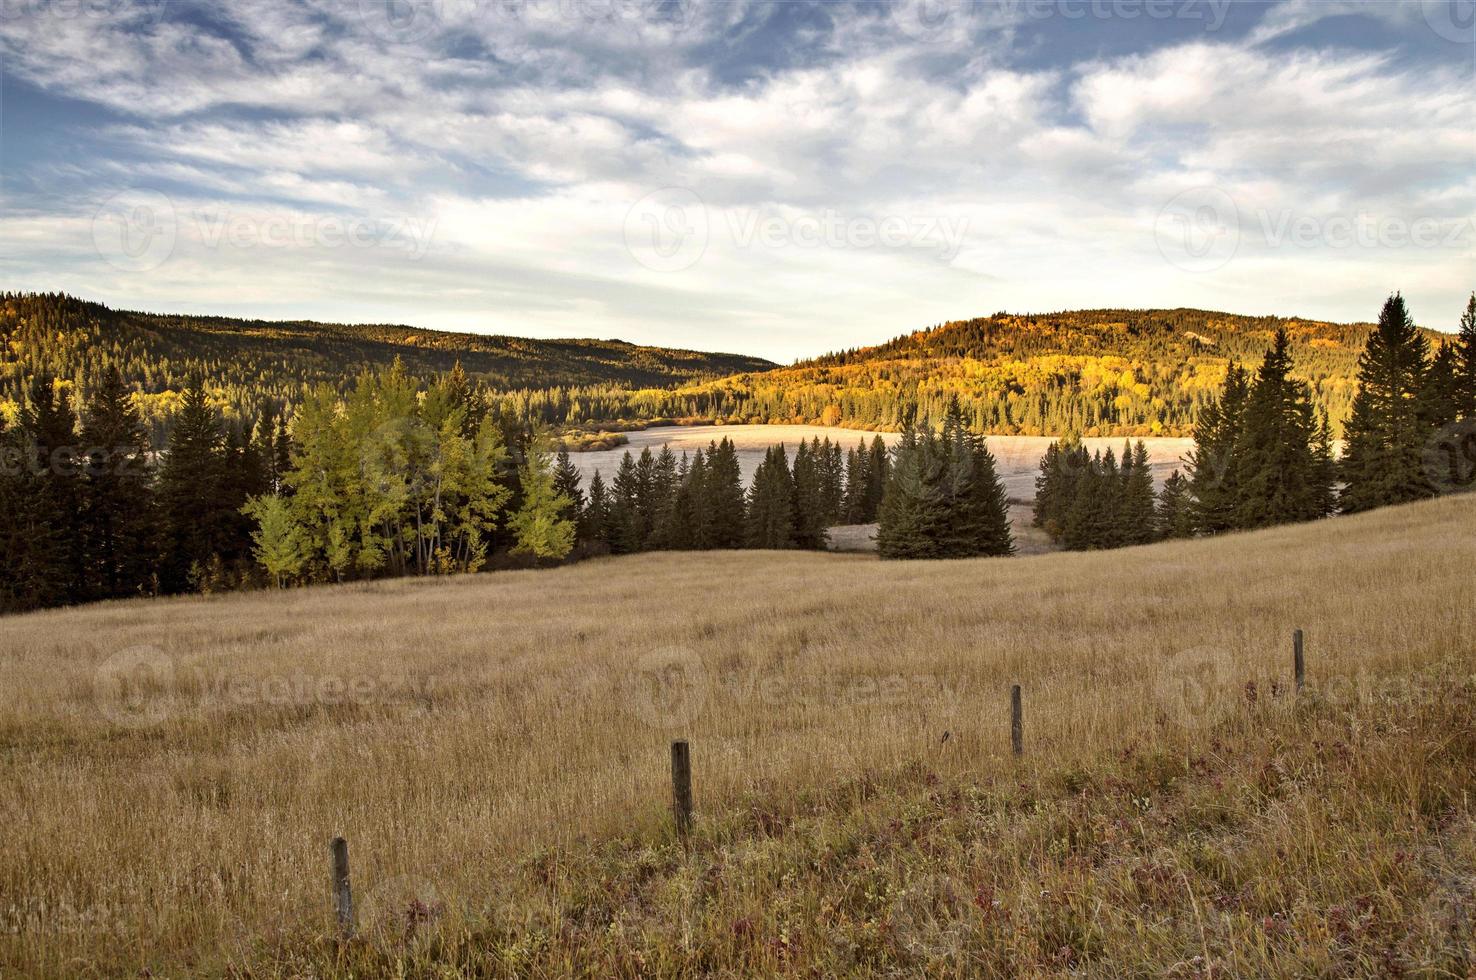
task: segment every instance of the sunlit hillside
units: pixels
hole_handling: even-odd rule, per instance
[[[5,777],[0,782],[0,973],[152,976],[601,975],[1063,974],[1184,976],[1458,974],[1469,970],[1476,789],[1473,664],[1476,497],[1466,496],[1264,532],[1101,553],[955,562],[882,563],[865,556],[747,552],[640,555],[545,571],[108,604],[0,619],[0,723]],[[668,748],[679,737],[691,743],[698,819],[686,848],[672,835]],[[359,938],[335,940],[327,842],[336,833],[349,840]],[[1009,751],[1010,684],[1023,685],[1025,755]],[[1291,686],[1291,633],[1306,630],[1308,689],[1298,698]]]

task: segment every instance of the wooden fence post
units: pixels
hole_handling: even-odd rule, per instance
[[[1013,684],[1011,691],[1011,737],[1012,751],[1017,756],[1023,754],[1023,731],[1022,698],[1021,685]]]
[[[1305,681],[1304,632],[1299,628],[1293,632],[1295,689],[1298,694],[1302,692]]]
[[[354,918],[352,896],[349,873],[348,848],[345,838],[340,836],[332,838],[331,847],[333,895],[337,919],[341,932],[346,939],[352,937],[354,930]]]
[[[690,830],[692,819],[691,763],[688,741],[678,739],[671,744],[671,761],[673,792],[673,805],[678,834],[685,840]]]

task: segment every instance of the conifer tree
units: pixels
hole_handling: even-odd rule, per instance
[[[602,543],[609,547],[610,503],[603,478],[598,470],[591,477],[588,494],[588,501],[582,512],[578,531],[580,539],[593,543]]]
[[[83,473],[80,532],[89,570],[87,598],[120,598],[149,592],[155,557],[153,495],[149,441],[132,392],[125,387],[116,368],[109,366],[91,393],[84,411],[81,436],[86,455]]]
[[[1233,527],[1256,528],[1326,516],[1318,511],[1327,497],[1316,482],[1324,475],[1315,456],[1318,425],[1307,384],[1289,377],[1292,366],[1289,338],[1284,328],[1279,329],[1257,372],[1248,396],[1240,433],[1233,450],[1238,498],[1233,514]]]
[[[1165,481],[1157,496],[1156,521],[1156,534],[1159,539],[1176,539],[1192,537],[1194,532],[1194,519],[1189,482],[1176,468]]]
[[[569,500],[570,504],[563,516],[574,522],[577,528],[581,526],[586,498],[581,487],[581,479],[578,469],[572,462],[567,448],[561,445],[558,451],[554,466],[554,487],[557,494]]]
[[[946,518],[946,508],[943,464],[937,438],[931,431],[909,422],[892,452],[887,481],[878,514],[877,544],[879,557],[897,559],[940,558],[940,541]]]
[[[822,458],[816,454],[825,452],[818,444],[818,440],[812,445],[800,439],[794,461],[792,475],[794,491],[793,505],[794,545],[800,549],[819,550],[824,548],[827,540],[826,525],[827,504],[822,471]]]
[[[1476,418],[1476,293],[1472,293],[1467,306],[1461,315],[1456,344],[1458,357],[1457,376],[1456,415],[1460,418]]]
[[[892,458],[882,437],[878,435],[873,438],[870,451],[870,472],[867,483],[867,492],[865,500],[865,510],[861,523],[872,523],[877,521],[881,504],[888,482]]]
[[[1139,440],[1130,452],[1125,448],[1124,457],[1127,464],[1124,471],[1124,499],[1120,517],[1124,531],[1124,544],[1137,545],[1149,543],[1157,538],[1156,499],[1152,474],[1144,442]]]
[[[76,419],[67,389],[45,374],[33,377],[27,403],[21,413],[21,427],[25,435],[23,495],[28,499],[37,556],[34,591],[37,607],[79,602],[85,595],[86,567],[79,530],[82,510],[81,464],[77,444]]]
[[[625,451],[611,486],[609,521],[606,537],[613,554],[624,554],[639,551],[642,545],[638,507],[638,481],[635,461],[630,452]]]
[[[1203,409],[1195,428],[1194,445],[1186,461],[1193,496],[1196,529],[1202,533],[1213,534],[1231,530],[1236,526],[1236,511],[1240,498],[1237,481],[1239,473],[1235,463],[1235,449],[1240,437],[1249,388],[1246,372],[1237,364],[1231,364],[1221,396]]]
[[[855,449],[848,450],[846,456],[842,522],[851,525],[865,523],[863,519],[866,511],[867,483],[870,471],[869,460],[869,453],[863,441],[859,451]]]
[[[1417,410],[1420,422],[1426,432],[1432,434],[1458,417],[1461,398],[1460,389],[1460,356],[1456,342],[1441,344],[1430,362],[1417,401]]]
[[[786,549],[794,547],[794,517],[793,512],[794,486],[784,448],[780,445],[771,447],[766,451],[765,458],[755,472],[747,508],[747,540],[749,547],[763,549]]]
[[[709,446],[706,462],[706,481],[703,487],[703,498],[710,528],[710,547],[722,549],[743,547],[746,526],[745,499],[740,466],[735,444],[725,436],[715,447]]]
[[[1411,321],[1402,298],[1397,292],[1386,301],[1377,326],[1371,333],[1359,361],[1358,388],[1350,418],[1345,427],[1345,449],[1340,468],[1344,486],[1340,500],[1343,511],[1355,512],[1434,496],[1435,488],[1424,468],[1423,451],[1428,436],[1419,413],[1419,396],[1426,376],[1429,342]]]
[[[164,538],[164,556],[160,566],[161,589],[172,594],[200,586],[200,578],[225,551],[232,531],[234,514],[226,514],[227,500],[225,435],[219,413],[211,406],[202,383],[198,378],[184,394],[182,407],[174,420],[160,472],[158,497],[161,527]]]

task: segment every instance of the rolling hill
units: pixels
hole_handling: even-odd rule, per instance
[[[84,385],[111,363],[150,397],[182,390],[192,375],[201,374],[219,389],[226,407],[247,418],[265,401],[277,406],[294,404],[305,390],[318,383],[342,385],[364,369],[400,358],[412,374],[425,378],[449,371],[458,361],[472,377],[497,390],[604,385],[631,387],[666,386],[775,366],[760,358],[635,345],[617,340],[571,339],[547,340],[434,331],[394,325],[256,321],[205,316],[162,315],[115,310],[60,294],[0,294],[0,400],[16,400],[27,377],[40,370]]]
[[[1,767],[0,974],[148,976],[1467,976],[1476,856],[1476,688],[1470,656],[1476,496],[1467,495],[1302,525],[1109,552],[894,565],[859,556],[767,551],[635,555],[540,571],[104,604],[0,619]],[[360,935],[349,944],[334,940],[327,840],[347,837]],[[673,738],[691,742],[697,823],[686,847],[672,834],[668,750]],[[1024,756],[1011,756],[1008,705],[1011,683],[1024,690]],[[1307,631],[1307,690],[1291,690],[1291,631]]]

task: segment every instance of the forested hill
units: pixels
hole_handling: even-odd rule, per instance
[[[441,332],[394,325],[348,325],[299,321],[279,322],[128,312],[58,294],[0,294],[0,400],[17,401],[26,378],[41,371],[86,386],[108,365],[116,365],[128,382],[139,385],[147,398],[182,391],[192,374],[205,377],[226,405],[253,413],[265,400],[278,406],[295,404],[307,388],[322,381],[341,386],[367,367],[387,365],[398,356],[412,375],[428,378],[448,371],[459,361],[471,377],[497,390],[574,386],[664,387],[775,366],[762,358],[633,345],[622,341],[582,339],[547,340]]]
[[[1326,410],[1337,432],[1352,406],[1358,357],[1371,325],[1235,315],[1188,309],[1169,310],[1100,310],[1031,315],[996,314],[992,317],[947,323],[875,346],[838,353],[767,372],[691,385],[662,397],[649,409],[671,415],[708,416],[747,421],[830,421],[857,427],[896,428],[912,410],[925,417],[940,419],[951,396],[959,397],[973,427],[999,434],[1188,435],[1201,407],[1218,393],[1231,361],[1254,368],[1280,325],[1291,336],[1295,376],[1310,383],[1315,404]],[[1459,311],[1451,311],[1451,329]]]

